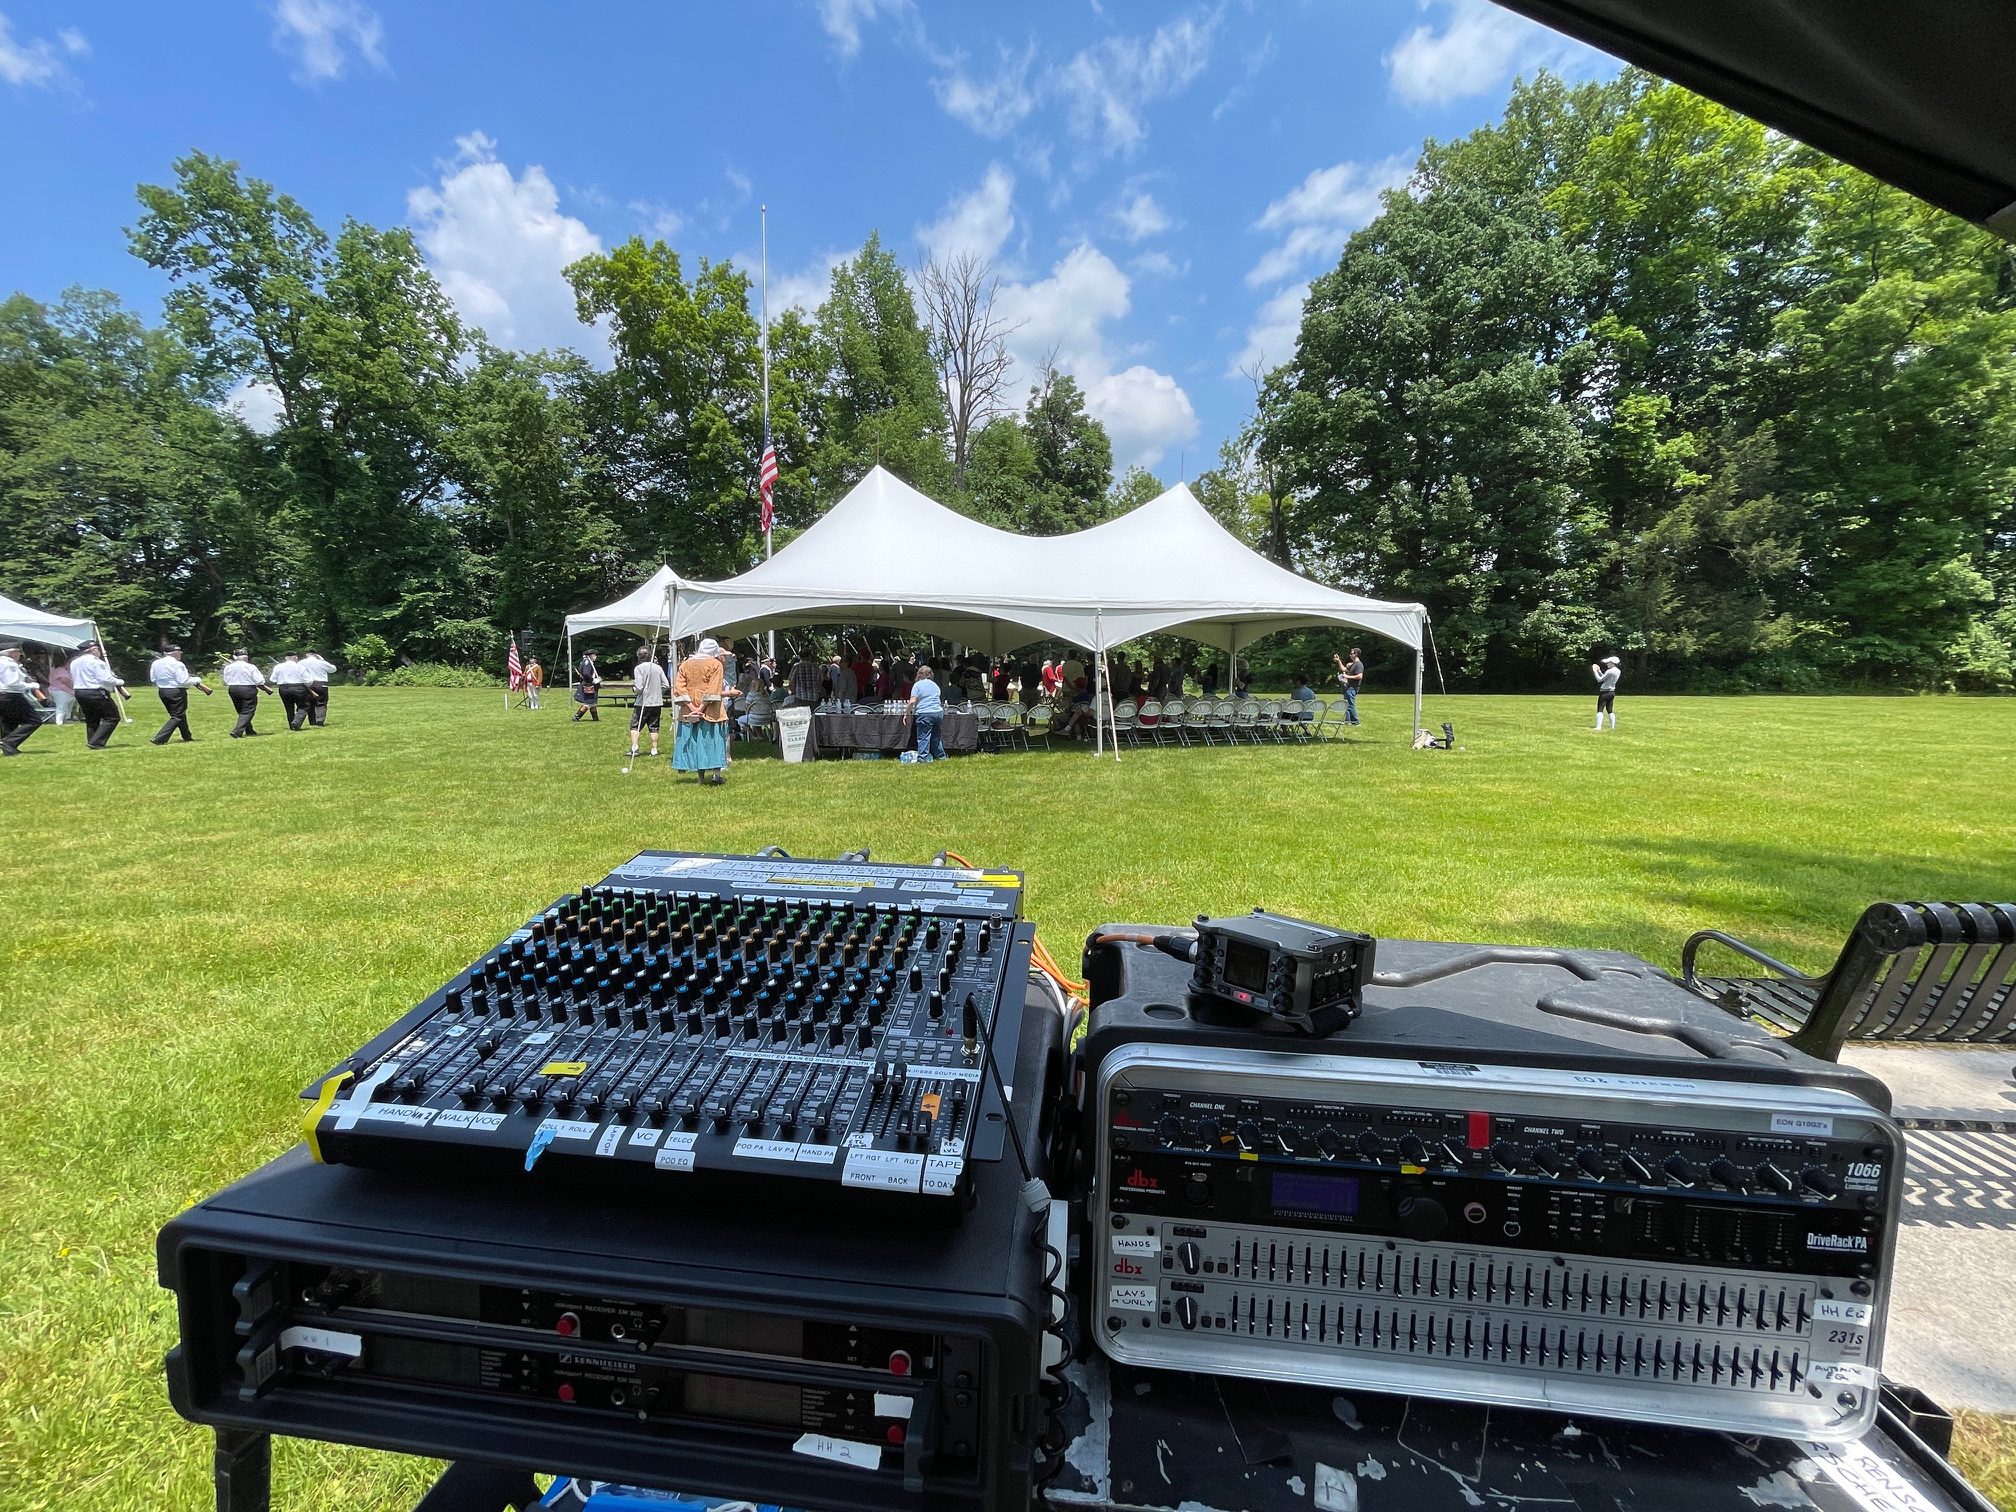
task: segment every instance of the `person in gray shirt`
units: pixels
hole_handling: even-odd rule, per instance
[[[659,741],[662,713],[670,683],[668,675],[649,647],[639,649],[633,674],[634,702],[630,727],[630,756],[634,759],[638,752],[640,731],[648,728],[650,739],[650,755],[655,759],[659,753]]]
[[[1596,722],[1594,728],[1599,731],[1605,728],[1606,715],[1609,728],[1614,729],[1616,725],[1614,706],[1616,689],[1621,679],[1621,664],[1619,656],[1611,655],[1590,666],[1597,684]]]

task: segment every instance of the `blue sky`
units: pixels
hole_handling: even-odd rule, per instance
[[[688,257],[733,258],[755,271],[759,203],[769,204],[771,302],[817,304],[831,266],[877,229],[905,262],[969,248],[995,260],[1024,369],[1051,354],[1083,383],[1122,464],[1142,462],[1170,481],[1206,468],[1252,403],[1244,369],[1290,356],[1302,293],[1430,137],[1453,137],[1498,114],[1514,75],[1546,65],[1581,76],[1614,65],[1481,0],[1349,0],[1165,5],[1136,0],[933,6],[906,0],[370,5],[361,0],[231,0],[185,7],[76,0],[0,0],[0,288],[50,300],[70,284],[109,287],[154,319],[165,284],[124,250],[136,182],[165,180],[174,157],[195,147],[234,159],[300,200],[332,229],[345,217],[410,225],[463,315],[505,345],[604,348],[575,318],[560,268],[637,233],[662,235]]]

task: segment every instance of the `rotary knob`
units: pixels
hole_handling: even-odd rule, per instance
[[[1509,1141],[1500,1139],[1494,1142],[1489,1149],[1495,1163],[1504,1170],[1510,1171],[1518,1169],[1518,1151]]]
[[[1184,1241],[1178,1248],[1178,1260],[1186,1274],[1193,1275],[1198,1273],[1201,1263],[1201,1254],[1199,1246],[1193,1241]]]
[[[1693,1185],[1697,1178],[1697,1173],[1693,1163],[1684,1156],[1676,1152],[1668,1156],[1662,1163],[1662,1168],[1667,1175],[1675,1181],[1684,1185]]]
[[[1183,1132],[1181,1121],[1173,1113],[1162,1117],[1157,1124],[1157,1134],[1163,1144],[1174,1144],[1180,1141]]]
[[[1607,1166],[1601,1151],[1594,1146],[1586,1146],[1577,1150],[1575,1157],[1576,1164],[1581,1171],[1593,1178],[1600,1179],[1607,1174]]]
[[[1326,1125],[1319,1129],[1315,1136],[1315,1142],[1318,1149],[1325,1158],[1334,1158],[1341,1147],[1342,1141],[1336,1130]]]
[[[1384,1144],[1380,1137],[1374,1132],[1368,1130],[1361,1133],[1356,1142],[1356,1146],[1360,1154],[1368,1160],[1377,1160],[1383,1152]]]
[[[1260,1136],[1257,1123],[1250,1119],[1240,1121],[1236,1128],[1236,1135],[1240,1148],[1244,1151],[1255,1151]]]
[[[1177,1315],[1181,1326],[1187,1330],[1193,1330],[1197,1327],[1199,1316],[1198,1304],[1193,1296],[1186,1295],[1179,1298],[1177,1304]]]
[[[1535,1146],[1532,1152],[1531,1159],[1534,1166],[1541,1171],[1550,1175],[1558,1174],[1561,1168],[1561,1162],[1559,1154],[1551,1144],[1543,1142]]]
[[[1717,1183],[1732,1189],[1741,1189],[1745,1186],[1744,1174],[1727,1156],[1717,1156],[1709,1165],[1709,1174]]]
[[[1415,1164],[1423,1164],[1427,1161],[1428,1152],[1424,1141],[1417,1135],[1410,1133],[1399,1139],[1398,1150],[1403,1160]]]

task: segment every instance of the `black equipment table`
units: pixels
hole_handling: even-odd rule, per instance
[[[868,712],[814,712],[808,732],[807,756],[844,757],[856,751],[896,755],[915,746],[914,726],[908,713],[884,713],[878,709]],[[975,712],[947,710],[943,718],[942,737],[947,754],[971,754],[978,749],[979,721]]]
[[[1072,1437],[1066,1469],[1042,1492],[1041,1506],[1104,1512],[1164,1512],[1239,1509],[1249,1512],[1471,1512],[1486,1507],[1511,1512],[1531,1502],[1564,1512],[1993,1512],[1991,1506],[1890,1409],[1862,1441],[1823,1448],[1788,1442],[1321,1389],[1109,1366],[1096,1359],[1070,1368],[1074,1390],[1066,1410]],[[531,1506],[538,1493],[528,1468],[462,1461],[447,1470],[415,1512],[497,1512]],[[227,1473],[245,1493],[266,1483],[266,1437],[218,1431],[219,1508],[263,1505],[224,1499]]]

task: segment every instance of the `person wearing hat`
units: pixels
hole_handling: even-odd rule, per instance
[[[727,686],[717,641],[703,638],[693,655],[680,662],[673,685],[675,705],[679,708],[672,762],[674,771],[697,771],[702,783],[724,784],[727,759],[727,700],[740,690]]]
[[[240,647],[234,650],[231,659],[222,669],[221,679],[237,713],[236,723],[230,734],[231,738],[259,735],[253,725],[261,690],[275,691],[250,658],[248,649]]]
[[[578,722],[585,716],[593,722],[599,722],[599,690],[601,681],[596,663],[596,654],[590,650],[584,652],[579,660],[573,697],[577,706],[571,722]]]
[[[1616,728],[1614,707],[1615,693],[1621,677],[1621,664],[1619,656],[1611,655],[1590,666],[1597,683],[1596,722],[1594,728],[1598,731],[1604,730],[1606,715],[1610,729]]]
[[[150,743],[157,746],[165,745],[178,730],[184,743],[192,741],[193,735],[187,720],[188,688],[195,685],[208,697],[214,692],[202,679],[191,673],[182,660],[179,646],[168,645],[150,666],[149,677],[168,715],[167,720]]]
[[[89,641],[81,646],[69,666],[79,710],[86,724],[87,749],[103,750],[120,722],[120,714],[114,696],[124,697],[124,683],[103,659],[99,642]]]
[[[308,673],[298,652],[289,651],[275,663],[267,680],[277,690],[286,713],[289,731],[301,730],[309,714]]]
[[[314,728],[325,727],[329,695],[329,678],[336,669],[314,649],[308,649],[302,659],[305,679],[304,688],[307,704],[308,723]]]
[[[39,728],[41,721],[34,704],[42,698],[41,687],[30,675],[22,664],[23,648],[17,643],[0,646],[0,755],[13,756],[18,754],[20,745]]]

